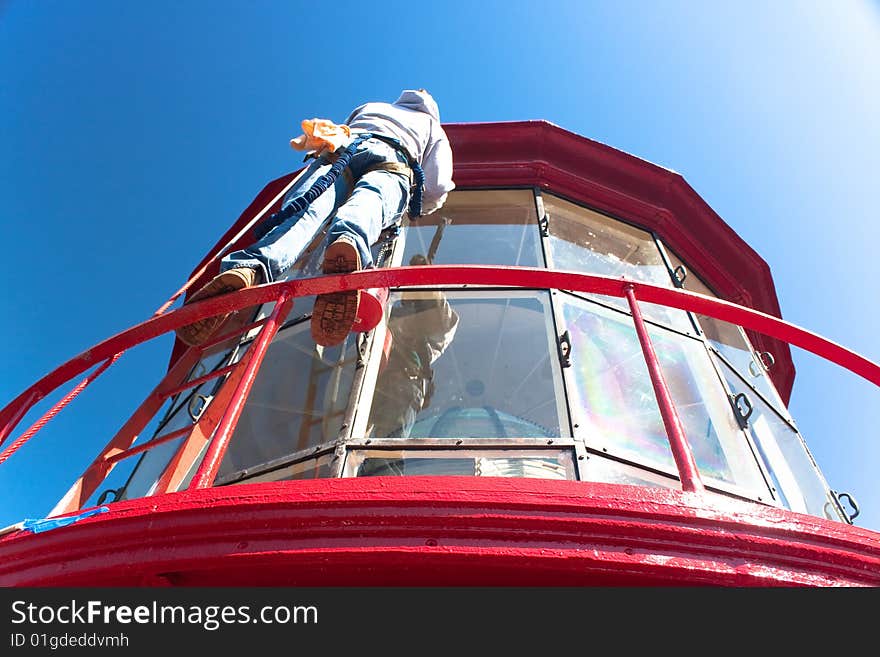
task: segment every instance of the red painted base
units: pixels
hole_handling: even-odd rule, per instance
[[[880,533],[714,495],[616,485],[520,479],[437,477],[333,479],[246,485],[197,490],[110,504],[110,511],[62,528],[38,534],[19,532],[0,538],[0,586],[231,586],[474,585],[563,586],[631,585],[786,586],[880,586]]]

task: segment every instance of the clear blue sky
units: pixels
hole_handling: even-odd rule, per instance
[[[301,119],[322,115],[342,122],[351,108],[365,100],[394,100],[402,88],[426,87],[437,97],[444,122],[542,119],[676,171],[771,265],[784,318],[880,362],[878,291],[880,276],[877,173],[880,169],[880,9],[876,2],[799,0],[766,2],[640,1],[335,2],[154,0],[150,2],[0,0],[0,222],[4,257],[0,340],[7,346],[0,379],[0,407],[70,357],[146,318],[165,302],[267,181],[300,167],[301,158],[287,146]],[[166,336],[132,352],[0,468],[0,526],[45,515],[125,417],[118,409],[133,409],[148,390],[134,382],[162,374],[172,341]],[[856,524],[880,531],[880,390],[855,375],[794,348],[797,375],[790,409],[832,488],[850,492],[863,507]],[[16,436],[39,416],[30,415],[18,426]]]

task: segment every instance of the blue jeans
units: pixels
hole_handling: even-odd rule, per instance
[[[367,171],[370,167],[383,162],[406,162],[406,158],[390,145],[376,139],[368,139],[359,145],[352,158],[348,169],[301,213],[291,217],[272,229],[251,246],[228,254],[221,261],[220,272],[242,265],[262,270],[264,283],[279,280],[298,259],[328,218],[332,217],[324,247],[344,235],[353,239],[359,252],[362,268],[372,267],[371,245],[377,241],[381,232],[399,220],[409,201],[409,181],[407,175],[383,170]],[[284,198],[282,208],[309,189],[315,181],[329,170],[331,162],[323,156],[312,162],[305,173]]]

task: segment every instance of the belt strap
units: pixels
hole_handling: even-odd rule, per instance
[[[382,162],[369,166],[364,173],[367,173],[372,171],[381,170],[405,175],[411,182],[412,176],[412,169],[407,164],[400,162]]]

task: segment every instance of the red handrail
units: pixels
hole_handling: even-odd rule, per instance
[[[267,212],[277,204],[297,180],[299,176],[293,176],[280,192],[245,224],[241,228],[236,234],[195,272],[189,278],[163,305],[154,312],[154,317],[163,315],[171,305],[208,271],[209,266],[223,255],[241,239],[251,227],[257,223]],[[123,355],[125,349],[115,354],[90,376],[86,377],[48,411],[27,431],[21,436],[0,455],[0,463],[6,460],[67,405]],[[19,421],[36,402],[45,397],[46,393],[40,395],[34,390],[34,395],[28,404],[23,405],[7,419],[0,429],[0,446],[4,442]]]
[[[800,347],[836,364],[880,386],[880,366],[861,355],[817,334],[773,316],[726,301],[692,292],[619,278],[577,272],[525,267],[473,265],[425,265],[365,270],[351,273],[292,280],[254,287],[184,306],[174,311],[154,317],[106,340],[68,361],[32,385],[0,411],[0,423],[7,435],[34,404],[53,390],[89,368],[98,360],[109,359],[136,345],[201,318],[282,299],[356,289],[402,287],[428,285],[440,286],[453,285],[499,286],[521,288],[557,289],[627,298],[637,295],[639,301],[664,305],[690,311],[742,326]],[[677,460],[684,485],[686,479],[697,489],[699,480],[689,476],[685,458],[682,463]],[[15,442],[16,448],[23,443],[20,437]]]

